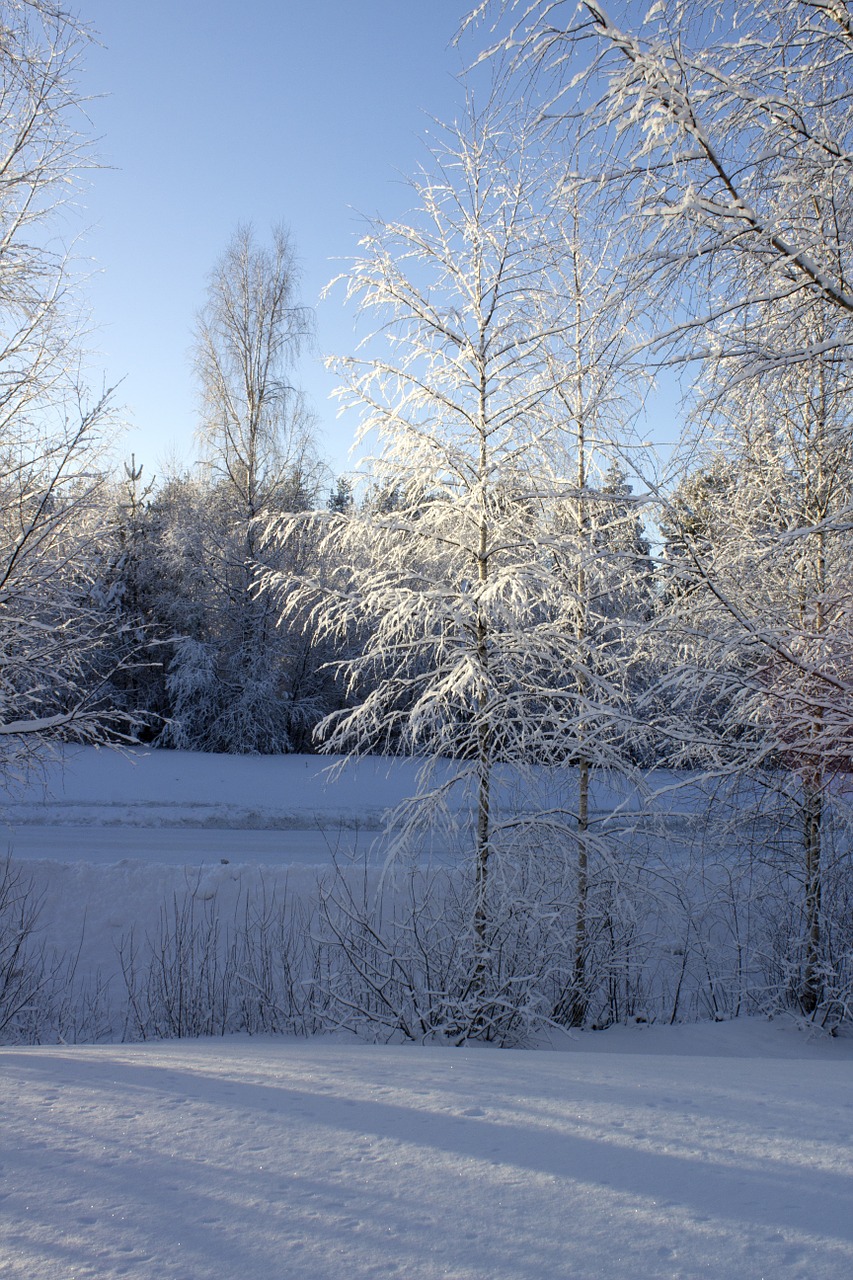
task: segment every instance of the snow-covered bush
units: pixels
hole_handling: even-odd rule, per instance
[[[329,955],[327,970],[335,978],[327,994],[325,1025],[348,1029],[372,1039],[446,1040],[458,1044],[474,1037],[505,1045],[527,1042],[551,1020],[556,994],[571,978],[573,905],[564,867],[546,866],[547,859],[496,859],[489,887],[489,923],[482,939],[472,929],[472,907],[477,889],[471,869],[394,867],[376,885],[339,874],[322,892],[319,909]]]

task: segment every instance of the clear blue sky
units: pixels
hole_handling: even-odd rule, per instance
[[[251,221],[260,235],[275,221],[289,225],[303,270],[303,301],[317,304],[320,290],[354,252],[362,214],[392,216],[407,207],[409,197],[400,179],[424,158],[423,134],[431,116],[452,121],[463,99],[456,75],[478,47],[470,39],[458,50],[450,45],[467,0],[249,0],[239,4],[208,0],[79,0],[80,15],[96,30],[104,47],[89,51],[83,89],[96,98],[89,108],[102,169],[94,174],[84,198],[85,252],[96,272],[86,288],[94,326],[95,370],[111,384],[124,378],[116,396],[132,426],[121,449],[145,464],[146,474],[161,473],[170,454],[188,461],[194,456],[195,390],[189,358],[193,320],[204,296],[206,276],[239,221]],[[339,420],[328,395],[334,384],[318,357],[304,360],[299,377],[321,421],[321,447],[336,470],[344,469],[354,423]],[[335,296],[317,306],[319,352],[348,353],[354,345],[352,322]]]

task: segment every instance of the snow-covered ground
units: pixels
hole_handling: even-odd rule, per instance
[[[0,849],[19,859],[83,860],[101,865],[129,858],[179,866],[239,859],[274,866],[329,863],[333,852],[366,851],[382,828],[386,813],[416,792],[418,763],[408,759],[367,758],[342,764],[339,758],[310,756],[244,757],[176,751],[115,751],[80,748],[67,750],[0,802]],[[541,774],[539,796],[520,789],[508,770],[494,789],[493,802],[514,810],[548,807],[560,799],[571,801],[571,770]],[[689,779],[661,772],[652,776],[650,788],[674,788],[653,805],[677,816],[691,813],[697,803],[696,789]],[[643,802],[638,795],[596,777],[593,808],[610,815],[615,808],[635,811]],[[436,782],[447,781],[455,767],[449,762],[436,773]],[[456,812],[465,800],[461,793],[450,795],[450,809]]]
[[[620,1028],[577,1036],[558,1051],[504,1051],[238,1039],[122,1047],[7,1049],[0,1051],[3,1192],[0,1276],[13,1280],[356,1280],[392,1276],[407,1280],[642,1280],[701,1277],[705,1280],[845,1280],[853,1274],[853,1050],[850,1040],[810,1040],[790,1025],[745,1020],[719,1025]]]
[[[392,1276],[407,1280],[636,1280],[698,1277],[715,1280],[849,1280],[853,1267],[853,1036],[809,1037],[788,1021],[741,1020],[714,1025],[625,1027],[567,1037],[539,1050],[361,1045],[339,1039],[223,1039],[145,1044],[0,1048],[0,1279],[5,1280],[354,1280]],[[368,849],[387,809],[412,791],[415,771],[409,762],[363,761],[330,781],[318,759],[240,759],[187,754],[74,751],[63,775],[56,766],[12,796],[4,811],[5,840],[42,899],[40,930],[50,945],[79,954],[79,965],[115,967],[117,943],[131,925],[147,929],[165,902],[189,888],[196,899],[225,907],[238,895],[308,884],[332,854]],[[689,786],[670,799],[670,812],[690,814]]]
[[[217,910],[227,916],[238,899],[260,894],[312,892],[319,872],[350,859],[382,866],[387,850],[378,841],[387,813],[416,792],[419,765],[413,760],[376,757],[353,761],[314,756],[244,757],[175,751],[68,748],[7,794],[0,805],[0,855],[10,854],[30,878],[41,903],[40,932],[59,952],[79,956],[78,974],[97,970],[115,982],[118,946],[133,927],[138,938],[156,931],[160,909],[190,891],[198,902],[217,896]],[[537,808],[571,800],[572,772],[558,770],[539,779],[540,794],[533,795],[508,772],[493,790],[494,807]],[[617,806],[637,810],[641,798],[598,779],[594,805],[608,814]],[[665,798],[668,809],[684,814],[697,802],[687,781]],[[441,861],[455,856],[439,835],[424,852]],[[462,790],[450,793],[449,809],[458,813],[465,800]],[[447,782],[455,766],[449,762],[437,771],[436,782]],[[660,775],[660,787],[675,779]]]
[[[416,770],[411,761],[391,762],[377,757],[350,764],[335,777],[329,776],[335,762],[313,756],[242,757],[174,751],[113,751],[72,748],[11,793],[0,809],[0,840],[16,859],[48,859],[108,864],[125,858],[175,866],[218,862],[224,857],[275,866],[329,863],[332,852],[368,846],[382,827],[384,813],[414,791]]]

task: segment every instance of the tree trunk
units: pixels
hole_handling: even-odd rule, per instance
[[[587,1012],[586,971],[588,888],[588,857],[587,836],[589,816],[590,763],[583,755],[578,762],[579,780],[579,792],[577,830],[577,895],[572,993],[568,1011],[568,1024],[578,1028],[584,1024]]]
[[[489,691],[488,686],[488,622],[479,603],[476,627],[476,656],[480,682],[477,710],[477,815],[475,860],[474,967],[471,986],[473,994],[478,1001],[484,992],[487,961],[487,930],[489,914],[487,899],[491,837],[491,801],[492,737],[489,725],[488,708]],[[485,335],[481,330],[480,341],[479,423],[479,479],[481,487],[486,485],[488,474],[488,414],[485,345]],[[485,504],[480,514],[477,559],[477,578],[481,590],[489,580],[489,524]]]
[[[803,979],[800,995],[800,1005],[804,1013],[810,1016],[814,1014],[822,1001],[821,952],[821,901],[822,893],[821,870],[821,832],[823,812],[823,800],[820,787],[810,780],[804,784],[802,812],[804,825],[803,832],[804,841],[806,956]]]

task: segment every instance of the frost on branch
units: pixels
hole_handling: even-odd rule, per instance
[[[449,137],[412,185],[417,204],[412,223],[376,223],[362,241],[363,253],[347,278],[347,294],[378,327],[361,355],[338,362],[343,397],[362,411],[361,442],[377,449],[370,476],[391,501],[274,522],[269,536],[281,545],[311,525],[329,576],[265,575],[285,618],[306,609],[317,632],[350,651],[337,665],[347,704],[318,728],[325,749],[336,752],[405,752],[424,758],[420,797],[402,816],[402,843],[423,841],[430,822],[442,820],[444,794],[430,783],[430,763],[447,756],[458,762],[456,783],[470,794],[468,846],[474,871],[471,985],[475,993],[487,984],[490,876],[508,844],[493,780],[498,766],[555,766],[581,762],[584,774],[579,807],[561,823],[568,856],[577,860],[582,905],[588,853],[588,782],[591,769],[624,764],[628,597],[640,608],[643,552],[619,534],[637,521],[629,500],[606,494],[598,477],[611,460],[623,426],[630,373],[623,299],[607,271],[608,237],[587,213],[581,189],[535,147],[523,122],[495,109]],[[571,1017],[582,1018],[586,920],[578,906],[578,1003]]]

